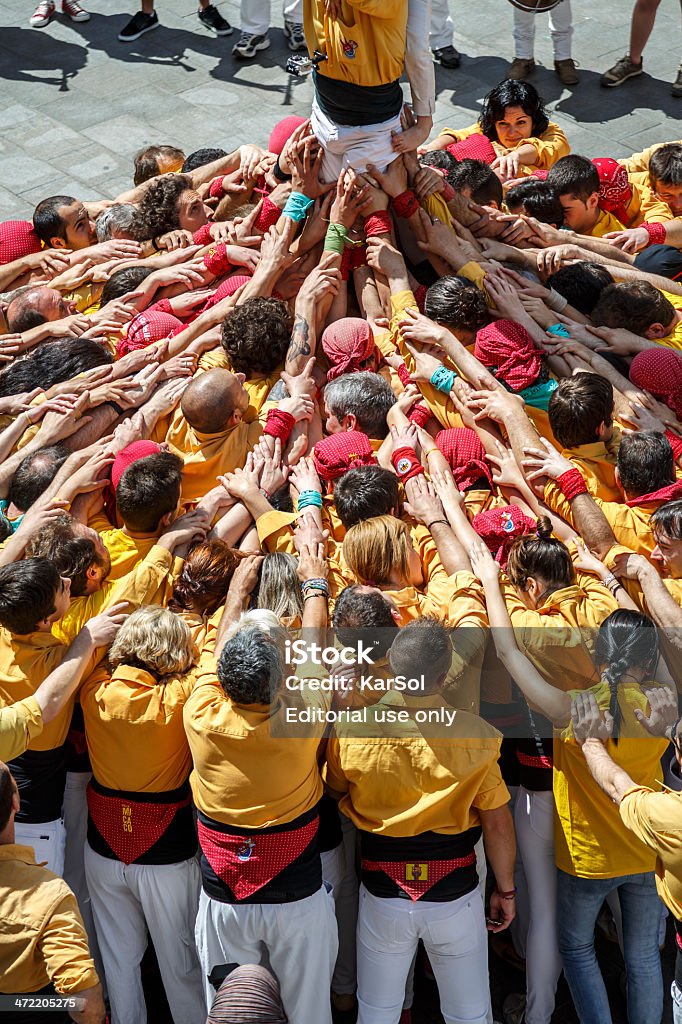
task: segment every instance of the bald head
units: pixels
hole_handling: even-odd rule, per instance
[[[201,433],[210,434],[220,433],[239,421],[248,406],[248,395],[243,386],[243,377],[221,368],[215,368],[201,374],[192,381],[183,393],[181,407],[183,415],[192,428]]]
[[[10,302],[7,311],[8,329],[13,332],[23,332],[37,326],[63,318],[73,312],[73,304],[64,299],[60,292],[47,286],[41,286],[33,288],[28,288]]]

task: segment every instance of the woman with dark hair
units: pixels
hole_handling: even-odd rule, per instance
[[[553,994],[562,963],[580,1021],[611,1024],[608,998],[594,950],[594,928],[604,899],[617,892],[622,913],[624,957],[627,971],[628,1020],[633,1024],[658,1024],[662,1018],[663,994],[658,938],[660,914],[654,875],[656,856],[623,824],[617,807],[592,779],[573,734],[572,703],[586,692],[593,694],[599,708],[612,714],[615,726],[606,746],[614,761],[625,768],[638,785],[654,789],[661,783],[660,759],[668,743],[652,736],[648,728],[654,717],[646,691],[656,688],[654,676],[665,674],[665,665],[658,672],[659,642],[655,625],[646,615],[627,609],[616,610],[601,623],[594,644],[595,683],[586,678],[581,688],[569,693],[547,681],[517,645],[499,582],[499,567],[483,544],[475,544],[470,552],[473,570],[483,584],[497,655],[528,700],[531,738],[533,714],[542,713],[554,726],[553,787],[555,820],[553,857],[551,824],[545,836],[538,835],[537,816],[515,814],[520,853],[535,848],[527,954],[528,975],[525,1020],[530,1024],[548,1024],[553,1007],[546,997]],[[545,846],[544,869],[536,855],[541,844]],[[536,996],[545,991],[542,1007]]]
[[[469,146],[479,141],[483,147],[488,142],[488,157],[481,147],[480,157],[489,162],[503,180],[531,174],[537,168],[548,169],[571,151],[564,133],[556,123],[550,122],[541,99],[536,89],[527,82],[506,79],[485,96],[478,123],[460,130],[444,128],[434,141],[427,146],[426,150],[447,149],[460,159],[473,153],[465,152],[457,144],[470,139]]]
[[[169,608],[180,616],[189,626],[193,641],[200,649],[204,646],[207,633],[216,629],[221,615],[229,584],[236,568],[244,554],[232,548],[222,540],[216,538],[198,544],[189,552],[173,590]]]

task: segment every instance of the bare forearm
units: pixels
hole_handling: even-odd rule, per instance
[[[471,567],[467,553],[450,526],[440,522],[431,523],[429,528],[442,563],[448,574],[453,574],[460,571],[470,571]]]
[[[682,626],[682,609],[673,598],[653,567],[648,567],[639,572],[638,579],[643,591],[649,613],[659,627],[675,631]],[[677,642],[676,646],[682,646],[682,636]]]
[[[495,877],[496,885],[499,891],[511,891],[515,888],[514,881],[514,868],[516,856],[516,843],[513,823],[509,807],[505,806],[487,811],[479,811],[485,851]]]
[[[600,740],[596,739],[588,739],[583,745],[582,750],[589,769],[594,779],[600,787],[615,804],[620,805],[623,795],[636,785],[629,775],[618,765],[613,761]]]
[[[577,532],[581,535],[587,546],[596,554],[598,558],[603,559],[607,553],[617,542],[616,538],[610,525],[604,514],[590,494],[584,492],[572,499],[570,503],[571,511]]]

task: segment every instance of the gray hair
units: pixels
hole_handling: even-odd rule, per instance
[[[246,626],[237,631],[224,645],[217,664],[217,675],[225,693],[233,702],[240,704],[269,704],[272,696],[278,688],[283,674],[283,660],[279,642],[258,626]]]
[[[119,203],[106,208],[97,218],[95,225],[98,242],[103,242],[112,238],[114,229],[120,232],[129,233],[137,217],[137,207],[129,203]]]
[[[355,372],[342,375],[325,385],[324,397],[328,410],[340,420],[345,416],[351,414],[356,417],[358,429],[375,438],[384,437],[388,429],[386,419],[388,411],[395,403],[396,397],[390,386],[380,374],[369,372]]]

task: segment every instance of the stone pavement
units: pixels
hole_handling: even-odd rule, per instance
[[[282,70],[288,53],[280,28],[283,19],[277,5],[271,48],[246,65],[234,62],[230,49],[237,36],[216,38],[199,24],[191,1],[160,0],[161,27],[131,44],[118,43],[116,35],[134,9],[112,11],[99,0],[85,0],[93,18],[85,24],[73,24],[58,14],[46,29],[30,29],[28,22],[35,0],[1,0],[3,30],[0,41],[0,219],[30,216],[36,201],[50,194],[67,193],[85,199],[112,197],[131,185],[133,153],[146,142],[182,145],[186,153],[203,145],[220,145],[228,149],[245,140],[266,142],[271,125],[288,113],[306,114],[310,109],[311,83],[292,78]],[[582,68],[582,84],[573,90],[563,90],[554,73],[546,15],[538,15],[536,59],[541,65],[532,79],[564,128],[576,153],[621,156],[657,141],[678,138],[682,100],[671,97],[669,88],[682,47],[679,4],[664,0],[645,57],[646,75],[613,91],[599,88],[599,74],[627,50],[630,0],[573,0],[575,28],[574,53]],[[512,53],[511,8],[504,0],[453,0],[457,47],[465,54],[459,71],[437,70],[438,103],[435,127],[468,125],[486,91],[502,79]],[[238,26],[238,3],[217,2],[222,14]]]

